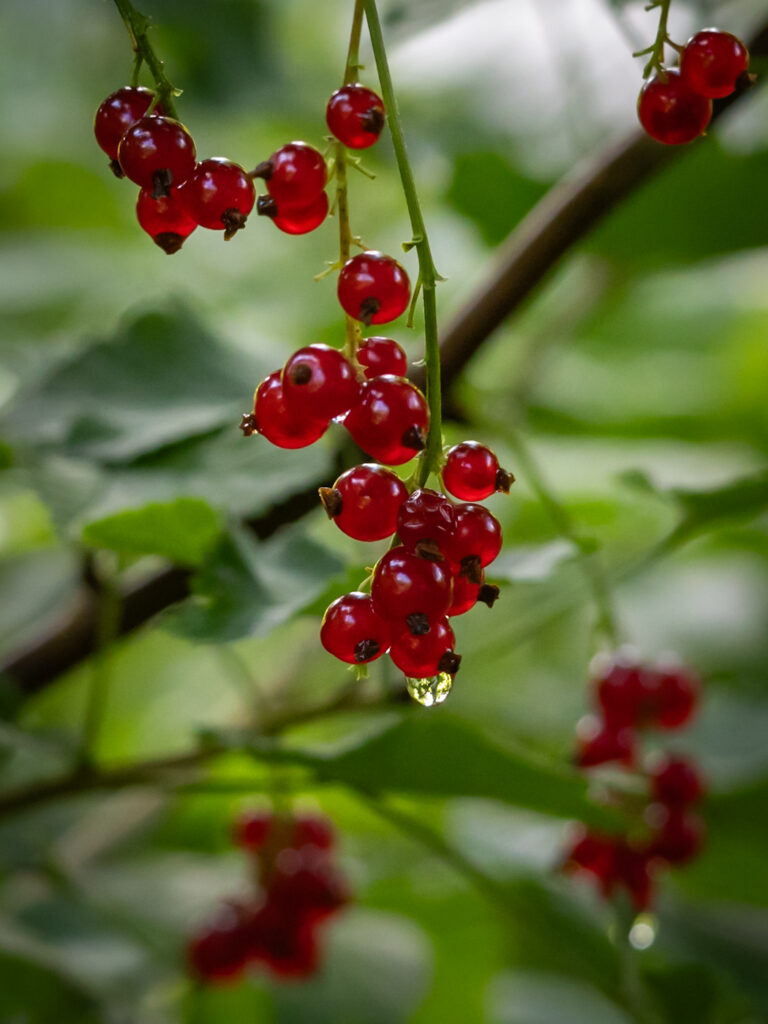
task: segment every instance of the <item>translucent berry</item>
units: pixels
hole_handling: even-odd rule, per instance
[[[377,464],[362,464],[347,471],[339,477],[332,488],[320,488],[320,496],[327,513],[344,533],[357,540],[371,542],[391,536],[396,531],[398,510],[408,496],[406,487],[397,475]]]
[[[356,400],[359,388],[354,368],[341,351],[324,344],[313,344],[298,350],[288,359],[282,372],[283,391],[287,402],[315,417],[329,419],[345,414]]]
[[[408,461],[424,448],[429,424],[429,411],[423,394],[405,379],[385,375],[363,383],[360,389],[358,401],[353,405],[345,419],[344,424],[355,442],[372,457],[388,465],[399,465]]]
[[[647,670],[622,651],[612,655],[602,654],[595,658],[592,665],[592,675],[596,702],[607,722],[617,726],[634,726],[640,723],[647,698]]]
[[[282,371],[275,371],[261,382],[256,392],[254,406],[253,425],[265,438],[278,447],[289,449],[301,448],[312,444],[324,434],[329,424],[328,419],[311,416],[306,409],[296,408],[286,401],[281,380]]]
[[[227,905],[219,913],[213,923],[200,930],[190,941],[187,948],[187,958],[192,972],[202,980],[216,982],[232,980],[243,972],[251,952],[251,928],[252,916],[247,908],[237,905]]]
[[[358,362],[364,367],[364,374],[366,378],[370,379],[383,375],[405,376],[407,372],[408,362],[406,354],[400,345],[392,339],[377,336],[367,338],[357,351]]]
[[[273,820],[271,812],[263,810],[259,811],[245,811],[235,821],[233,827],[233,841],[235,845],[242,849],[254,852],[260,849],[266,842]]]
[[[316,201],[324,190],[327,180],[327,169],[325,159],[319,151],[306,143],[299,141],[294,141],[278,149],[271,157],[252,172],[252,176],[264,178],[270,196],[279,204],[289,207],[307,207]]]
[[[710,100],[693,91],[682,79],[678,70],[666,69],[663,77],[657,75],[646,82],[641,91],[638,101],[638,116],[643,127],[650,136],[661,143],[675,145],[691,142],[706,130],[712,114],[712,105]]]
[[[121,139],[118,150],[118,160],[125,175],[156,198],[168,195],[171,187],[181,185],[195,170],[195,146],[191,136],[179,122],[167,117],[151,115],[140,118],[128,129]]]
[[[348,148],[357,149],[367,148],[377,142],[385,123],[385,108],[382,100],[375,92],[358,83],[343,86],[332,94],[327,104],[326,115],[327,124],[332,134]]]
[[[501,549],[503,539],[501,526],[497,519],[482,505],[471,503],[454,506],[454,531],[448,544],[446,555],[450,562],[459,567],[459,571],[471,581],[481,582],[480,570],[490,564],[496,557]]]
[[[466,613],[480,601],[491,608],[499,596],[499,588],[493,584],[475,583],[468,580],[464,576],[456,575],[453,579],[453,594],[452,603],[446,614],[451,617]],[[481,579],[485,577],[481,571]]]
[[[155,96],[151,90],[141,87],[123,87],[107,97],[98,108],[95,116],[94,131],[97,142],[113,163],[113,169],[121,176],[120,166],[116,165],[120,140],[127,130],[138,120],[144,116]]]
[[[196,223],[208,229],[225,231],[224,237],[228,240],[244,226],[255,201],[255,189],[251,178],[242,167],[224,158],[216,157],[201,161],[182,187],[181,195],[187,211]]]
[[[407,273],[396,260],[377,251],[367,251],[354,256],[345,263],[339,275],[337,292],[340,305],[350,317],[367,325],[388,323],[398,317],[407,309],[410,298],[410,285]]]
[[[739,80],[747,71],[749,64],[749,52],[742,42],[732,34],[714,29],[705,29],[692,36],[685,45],[680,60],[681,77],[689,88],[703,97],[718,98],[730,95],[735,89]]]
[[[690,761],[680,757],[663,756],[650,769],[651,794],[656,801],[669,805],[683,805],[695,803],[703,796],[704,788],[699,773]]]
[[[196,228],[197,224],[188,214],[177,189],[171,189],[169,196],[153,199],[149,192],[142,189],[139,193],[136,208],[138,222],[143,229],[165,253],[172,254],[178,252],[184,241]]]
[[[451,448],[447,454],[443,472],[443,481],[447,490],[453,495],[463,501],[476,502],[488,497],[496,491],[508,492],[513,478],[505,471],[500,468],[497,457],[491,450],[475,441],[465,441]]]
[[[417,678],[433,677],[441,672],[453,674],[458,670],[460,657],[454,653],[455,639],[453,631],[447,618],[439,617],[432,621],[428,632],[415,634],[406,626],[393,634],[392,646],[389,653],[394,664],[408,677]]]
[[[390,627],[375,609],[370,596],[360,592],[352,592],[337,599],[328,607],[323,617],[320,634],[321,642],[327,651],[342,661],[352,664],[361,664],[375,660],[388,650],[390,643]]]
[[[400,507],[397,520],[397,532],[402,544],[407,551],[439,561],[444,557],[455,527],[454,505],[442,494],[430,489],[416,489]]]
[[[692,860],[699,852],[705,839],[705,826],[700,816],[680,807],[655,804],[649,808],[648,815],[656,824],[656,831],[650,847],[652,855],[663,858],[671,864],[680,865]]]
[[[327,218],[329,206],[326,192],[321,192],[319,196],[307,206],[301,207],[279,205],[271,196],[260,196],[257,200],[257,213],[261,216],[268,216],[279,229],[285,233],[293,235],[299,235],[308,233],[316,229]]]
[[[700,685],[695,675],[687,669],[680,667],[671,667],[648,674],[653,676],[653,687],[650,699],[649,717],[654,724],[662,728],[671,730],[679,728],[688,722],[696,709]]]
[[[439,563],[420,558],[399,546],[387,552],[375,566],[371,590],[374,608],[383,618],[405,622],[412,616],[424,616],[428,621],[413,621],[408,624],[412,632],[429,629],[430,621],[445,614],[452,601],[452,582],[448,571]]]
[[[635,734],[632,728],[610,725],[588,716],[579,723],[577,730],[578,748],[575,760],[577,765],[583,768],[588,768],[615,761],[628,765],[634,763],[635,749]]]

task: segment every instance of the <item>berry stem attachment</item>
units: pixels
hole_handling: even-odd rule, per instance
[[[147,32],[150,26],[150,18],[139,12],[129,0],[113,0],[128,31],[135,55],[134,79],[138,78],[138,71],[141,63],[145,62],[151,73],[155,83],[158,103],[169,116],[178,120],[174,99],[178,92],[165,75],[163,62],[157,56],[148,38]]]
[[[672,0],[654,0],[646,5],[646,10],[659,9],[659,23],[656,37],[654,43],[644,50],[635,52],[633,56],[638,56],[650,55],[643,72],[643,77],[648,78],[656,70],[663,79],[665,74],[664,55],[664,46],[669,45],[675,49],[680,49],[668,36],[668,18]]]
[[[339,140],[335,145],[335,162],[336,196],[335,205],[339,228],[339,266],[343,267],[350,257],[353,240],[349,221],[347,176],[348,158],[347,148]],[[354,10],[343,81],[344,86],[356,80],[359,67],[359,48],[364,11],[362,0],[356,0]],[[356,352],[362,341],[362,334],[359,324],[348,315],[345,315],[346,337],[344,352],[347,358],[355,364]]]
[[[436,285],[439,276],[435,268],[425,224],[408,155],[387,57],[381,24],[375,0],[363,0],[366,17],[396,159],[412,228],[413,237],[418,256],[424,314],[426,381],[426,393],[430,414],[430,426],[425,448],[419,466],[418,485],[424,487],[430,474],[439,473],[443,460],[441,374],[436,303]]]

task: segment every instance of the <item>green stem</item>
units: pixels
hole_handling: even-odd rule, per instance
[[[121,596],[115,582],[113,573],[102,581],[99,596],[99,611],[96,634],[96,652],[90,670],[78,761],[76,770],[90,769],[95,761],[97,743],[104,718],[109,687],[111,647],[118,635],[122,608]]]
[[[650,57],[643,71],[644,78],[648,78],[654,70],[658,71],[661,75],[665,75],[664,58],[664,48],[666,44],[674,45],[668,36],[668,18],[672,0],[658,0],[650,8],[658,7],[660,11],[657,33],[654,43],[646,50],[637,52],[634,56],[639,56],[649,53]]]
[[[422,288],[425,330],[426,394],[430,412],[430,426],[425,449],[420,462],[418,482],[423,487],[431,473],[439,473],[443,460],[441,376],[436,304],[436,287],[438,276],[432,256],[425,224],[407,151],[389,67],[381,24],[375,0],[363,0],[364,7],[396,159],[410,219],[415,247],[417,251]]]
[[[158,102],[169,116],[178,119],[173,96],[179,94],[165,76],[163,63],[157,56],[147,35],[150,24],[148,17],[139,12],[129,0],[113,0],[127,28],[136,57],[135,73],[141,61],[147,65],[154,79]]]

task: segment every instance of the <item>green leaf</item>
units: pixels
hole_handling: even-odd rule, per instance
[[[341,572],[343,564],[338,557],[305,536],[301,527],[283,530],[268,542],[260,544],[244,531],[238,530],[224,537],[208,563],[192,581],[193,598],[175,615],[166,619],[166,624],[175,631],[194,639],[217,642],[231,641],[245,636],[264,635],[296,615],[326,589],[328,578]]]
[[[505,973],[493,981],[490,994],[491,1018],[494,1024],[552,1024],[557,1021],[572,1024],[630,1024],[631,1018],[592,986],[546,970],[518,970]]]
[[[48,970],[18,955],[10,955],[0,952],[0,988],[2,992],[1,1021],[10,1023],[23,1021],[27,1024],[49,1024],[54,1020],[62,1024],[96,1024],[103,1019],[98,1011],[94,1000],[56,970]]]
[[[145,555],[159,555],[182,565],[199,566],[210,552],[220,534],[221,526],[216,512],[204,501],[194,498],[180,498],[169,503],[152,503],[136,509],[130,509],[88,524],[84,529],[82,536],[85,543],[98,548],[105,548],[130,557]]]

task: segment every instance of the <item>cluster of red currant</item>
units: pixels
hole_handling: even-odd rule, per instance
[[[564,866],[565,871],[591,876],[597,880],[606,899],[622,888],[628,892],[638,912],[652,905],[656,874],[666,866],[687,864],[698,852],[705,836],[701,817],[691,809],[703,797],[703,783],[695,766],[686,758],[656,752],[647,759],[642,769],[637,762],[638,729],[645,727],[676,730],[687,723],[696,708],[699,684],[688,670],[675,666],[644,666],[624,651],[612,656],[598,656],[593,664],[593,694],[600,716],[589,716],[579,723],[579,748],[576,762],[585,769],[615,761],[633,772],[643,783],[642,794],[612,792],[612,798],[622,804],[636,824],[623,835],[607,835],[580,827],[572,840]]]
[[[308,976],[318,965],[317,927],[349,901],[349,894],[345,881],[332,862],[334,834],[327,818],[307,815],[285,816],[260,812],[243,815],[235,824],[234,841],[248,856],[253,875],[254,893],[248,901],[234,900],[227,902],[212,921],[193,937],[187,948],[188,962],[194,975],[204,981],[220,982],[237,979],[249,966],[261,964],[277,976],[286,978]]]
[[[641,91],[638,102],[638,116],[645,131],[657,141],[671,145],[689,143],[704,133],[712,116],[712,99],[725,97],[751,81],[748,74],[749,54],[743,43],[732,34],[714,29],[705,29],[692,36],[681,50],[679,68],[660,67],[656,74],[646,82]]]

